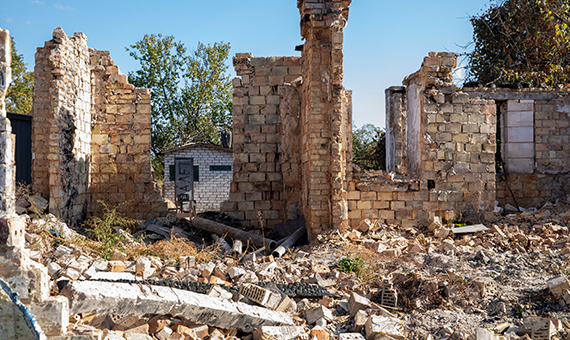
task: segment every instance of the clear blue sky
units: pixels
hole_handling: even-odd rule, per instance
[[[231,55],[241,52],[251,52],[256,56],[300,55],[293,47],[302,43],[299,31],[299,15],[295,0],[208,0],[160,1],[136,0],[97,1],[3,0],[0,6],[0,27],[9,30],[30,69],[33,69],[35,49],[51,39],[53,30],[60,25],[69,36],[78,31],[85,33],[90,47],[110,51],[112,57],[123,73],[136,70],[139,65],[125,52],[125,47],[136,42],[149,33],[160,33],[174,36],[185,44],[188,49],[194,49],[199,41],[207,44],[222,41],[232,43]],[[347,89],[353,90],[353,119],[357,126],[369,123],[384,127],[385,123],[384,90],[390,86],[400,85],[404,77],[418,69],[424,56],[431,51],[464,52],[461,47],[472,41],[472,28],[467,18],[480,12],[489,0],[405,0],[395,1],[373,0],[354,0],[351,5],[349,18],[345,33],[344,83]]]

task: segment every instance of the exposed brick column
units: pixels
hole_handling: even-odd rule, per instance
[[[74,227],[84,216],[86,209],[88,178],[90,159],[91,119],[90,107],[91,95],[90,69],[88,64],[89,56],[86,36],[79,32],[69,38],[60,27],[53,31],[53,39],[37,50],[36,59],[32,131],[32,143],[34,154],[32,166],[33,190],[49,200],[49,208],[51,213],[66,220]]]
[[[303,74],[302,115],[302,165],[304,177],[303,186],[303,209],[306,223],[309,233],[313,237],[327,229],[347,226],[346,192],[344,188],[344,181],[346,173],[346,153],[349,144],[342,134],[349,133],[346,120],[350,114],[344,89],[342,85],[343,75],[342,63],[343,59],[342,47],[344,26],[348,17],[348,7],[351,1],[331,0],[298,0],[298,6],[301,17],[301,34],[306,41],[303,50],[302,64]]]

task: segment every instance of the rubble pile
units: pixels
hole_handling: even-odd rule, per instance
[[[71,333],[103,339],[332,339],[570,339],[570,284],[567,278],[570,259],[570,201],[565,200],[536,209],[498,217],[494,223],[469,225],[443,224],[437,217],[425,228],[401,227],[365,220],[354,230],[319,235],[317,242],[298,248],[289,248],[280,258],[260,249],[237,254],[228,246],[209,260],[192,256],[169,258],[146,256],[135,258],[116,250],[108,260],[95,256],[92,250],[78,242],[56,245],[35,232],[43,222],[64,239],[74,239],[74,232],[60,222],[32,220],[26,238],[32,259],[45,265],[51,278],[51,295],[62,295],[69,299]],[[181,222],[171,218],[163,220],[172,231]]]

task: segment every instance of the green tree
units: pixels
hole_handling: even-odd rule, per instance
[[[6,100],[6,108],[8,112],[27,114],[30,114],[32,110],[32,100],[34,77],[34,73],[26,69],[23,54],[18,54],[16,49],[15,40],[11,37],[11,55],[12,81],[7,91]]]
[[[211,46],[200,43],[194,52],[189,53],[182,42],[176,42],[174,36],[152,35],[145,35],[143,39],[126,48],[130,55],[140,63],[141,68],[129,74],[130,81],[135,86],[149,88],[151,92],[151,114],[152,118],[151,131],[151,149],[153,156],[153,167],[158,178],[162,178],[164,173],[164,162],[159,153],[167,149],[195,142],[205,142],[220,144],[220,131],[231,129],[232,113],[232,87],[226,64],[230,48],[230,43],[216,43]]]
[[[353,143],[352,147],[353,155],[353,163],[357,164],[360,168],[378,170],[385,169],[385,161],[386,157],[385,148],[385,132],[372,124],[366,124],[359,128],[354,125],[353,132]]]
[[[474,29],[474,51],[467,54],[469,66],[467,82],[475,82],[485,86],[496,83],[525,84],[539,86],[553,86],[570,83],[570,0],[500,0],[490,4],[489,8],[470,20]]]

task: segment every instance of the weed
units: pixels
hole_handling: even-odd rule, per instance
[[[337,268],[339,271],[346,272],[354,272],[357,276],[361,275],[365,267],[364,260],[359,257],[351,257],[349,256],[338,261],[337,264]]]
[[[124,243],[128,238],[127,233],[123,231],[119,231],[117,227],[123,227],[127,229],[133,229],[138,222],[133,219],[121,216],[117,211],[119,209],[128,202],[122,203],[111,209],[104,201],[97,201],[103,205],[104,212],[102,217],[93,216],[83,223],[86,229],[92,236],[100,242],[99,250],[103,258],[107,260],[111,257],[115,248],[120,248],[120,250],[124,250]]]
[[[515,314],[519,317],[523,318],[522,317],[524,312],[524,306],[519,304],[516,308]]]

